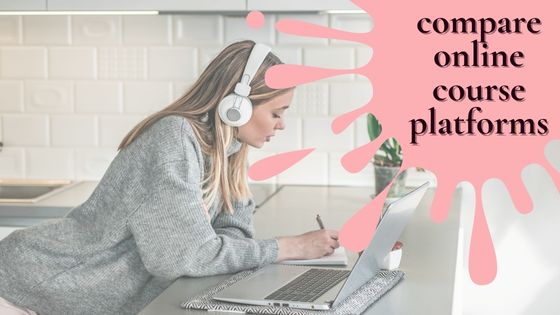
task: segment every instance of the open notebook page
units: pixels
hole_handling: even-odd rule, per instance
[[[297,265],[348,265],[348,258],[345,249],[342,247],[338,247],[332,255],[322,257],[317,259],[299,260],[286,260],[278,263],[280,264]]]

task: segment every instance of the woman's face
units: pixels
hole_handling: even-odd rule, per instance
[[[276,130],[281,130],[285,128],[284,119],[284,113],[291,103],[293,96],[293,89],[289,91],[273,98],[269,101],[253,107],[253,112],[251,118],[248,123],[239,127],[238,140],[259,149],[275,135]]]

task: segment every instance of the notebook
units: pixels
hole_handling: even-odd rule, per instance
[[[344,266],[348,265],[348,258],[344,247],[340,247],[336,249],[332,255],[322,257],[317,259],[299,260],[286,260],[279,263],[279,264],[296,265],[344,265]]]

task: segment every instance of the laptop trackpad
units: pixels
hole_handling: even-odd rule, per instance
[[[234,297],[238,299],[263,299],[270,294],[297,277],[309,269],[308,267],[283,265],[279,264],[272,264],[263,268],[250,277],[242,280],[227,288],[215,295],[215,297],[229,298]]]

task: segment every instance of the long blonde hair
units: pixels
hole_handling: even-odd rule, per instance
[[[203,153],[210,157],[210,163],[206,169],[203,182],[203,201],[208,211],[211,207],[220,191],[222,200],[228,212],[233,213],[233,201],[245,200],[250,197],[250,193],[247,182],[247,172],[246,168],[248,153],[248,145],[243,143],[240,150],[228,158],[227,149],[237,135],[238,128],[228,126],[221,121],[217,109],[219,102],[227,95],[233,92],[235,85],[240,79],[255,42],[247,40],[231,44],[224,49],[213,59],[193,85],[179,98],[171,104],[158,112],[152,114],[136,125],[124,138],[117,149],[121,150],[126,147],[148,127],[163,117],[170,115],[179,115],[188,119],[201,146]],[[264,78],[266,70],[272,66],[282,63],[278,57],[269,52],[250,84],[251,90],[249,97],[255,107],[292,89],[273,89],[267,86]]]

